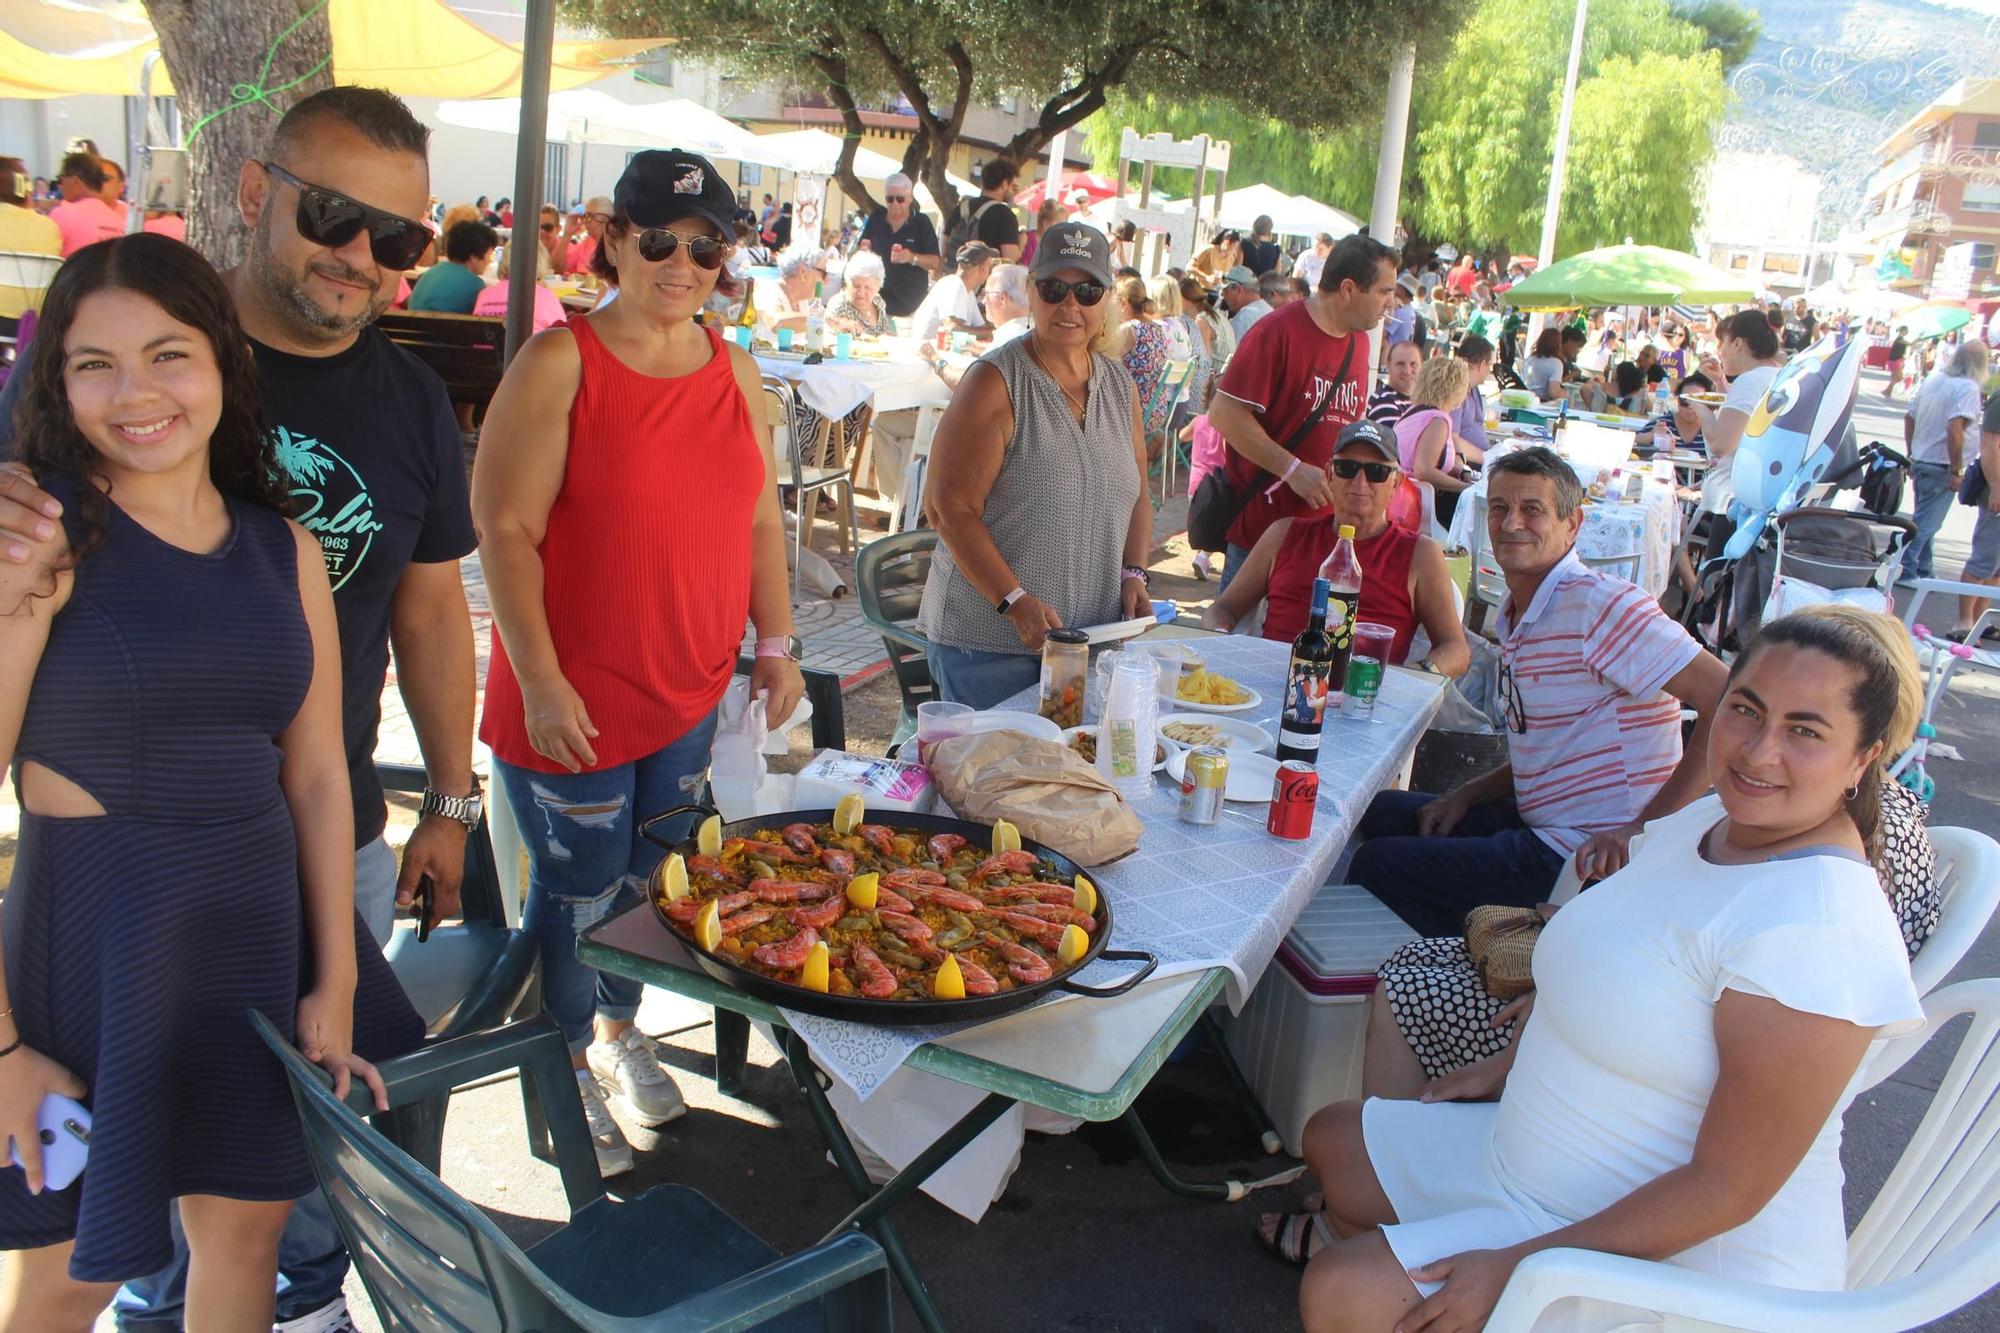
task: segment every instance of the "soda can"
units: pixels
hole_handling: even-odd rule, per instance
[[[1342,709],[1343,715],[1364,720],[1372,717],[1383,676],[1383,667],[1380,661],[1369,657],[1356,656],[1350,658],[1343,695]]]
[[[1187,754],[1181,786],[1180,817],[1181,821],[1200,826],[1213,826],[1219,821],[1229,767],[1226,751],[1218,747],[1204,746],[1191,749]]]
[[[1293,840],[1303,840],[1310,837],[1319,782],[1315,766],[1302,761],[1288,760],[1279,763],[1266,827],[1273,836]]]

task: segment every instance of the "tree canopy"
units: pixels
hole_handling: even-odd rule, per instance
[[[1358,100],[1379,103],[1388,54],[1399,40],[1429,41],[1451,28],[1467,0],[1412,8],[1390,0],[1048,0],[565,0],[565,13],[614,34],[667,35],[691,58],[714,61],[739,74],[822,91],[843,116],[846,144],[837,175],[850,198],[872,198],[850,169],[866,106],[902,99],[916,115],[917,129],[904,156],[904,168],[946,206],[957,197],[943,175],[969,106],[1017,93],[1040,107],[1037,119],[1002,148],[1002,155],[1019,163],[1041,153],[1054,136],[1101,109],[1113,88],[1180,102],[1225,87],[1235,105],[1315,124],[1330,121]],[[1353,60],[1340,53],[1380,51],[1380,60]]]
[[[1558,234],[1558,253],[1625,238],[1684,249],[1690,244],[1715,130],[1728,105],[1723,32],[1755,42],[1755,16],[1746,27],[1729,19],[1730,0],[1701,0],[1702,22],[1666,0],[1592,0],[1572,124],[1568,176]],[[1400,214],[1415,236],[1487,250],[1532,251],[1539,237],[1575,9],[1533,0],[1479,0],[1441,58],[1417,60]],[[1308,194],[1364,218],[1370,213],[1380,129],[1381,95],[1351,104],[1338,120],[1249,114],[1218,91],[1202,102],[1180,104],[1119,91],[1089,128],[1089,144],[1101,167],[1115,162],[1120,127],[1209,134],[1232,141],[1231,181]]]

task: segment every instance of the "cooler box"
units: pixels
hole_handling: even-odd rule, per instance
[[[1362,886],[1332,883],[1322,888],[1298,919],[1239,1015],[1224,1022],[1230,1048],[1293,1157],[1301,1155],[1300,1138],[1308,1118],[1324,1105],[1360,1096],[1368,997],[1375,987],[1375,969],[1396,949],[1418,935]]]

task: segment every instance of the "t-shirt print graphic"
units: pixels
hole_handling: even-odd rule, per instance
[[[385,528],[376,518],[367,482],[347,460],[321,439],[279,425],[272,430],[277,462],[291,480],[296,519],[319,540],[332,588],[337,592],[362,567],[376,534]]]

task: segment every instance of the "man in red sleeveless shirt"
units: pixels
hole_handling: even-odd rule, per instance
[[[1354,235],[1339,241],[1323,268],[1319,288],[1310,298],[1287,305],[1256,323],[1244,337],[1221,380],[1209,412],[1210,421],[1227,441],[1226,473],[1232,487],[1249,498],[1230,531],[1222,585],[1226,589],[1259,537],[1277,519],[1301,515],[1324,516],[1334,502],[1326,469],[1342,427],[1363,416],[1371,361],[1367,330],[1380,322],[1396,283],[1395,251],[1367,236]],[[1325,401],[1315,428],[1293,439]]]
[[[1329,469],[1334,495],[1333,511],[1320,518],[1283,518],[1268,526],[1234,579],[1204,614],[1204,628],[1231,631],[1267,600],[1262,637],[1289,643],[1306,625],[1312,581],[1336,542],[1341,524],[1356,528],[1355,549],[1364,574],[1356,619],[1385,625],[1396,631],[1391,664],[1404,664],[1419,625],[1431,641],[1426,660],[1432,670],[1454,679],[1468,669],[1470,656],[1441,548],[1435,541],[1387,521],[1388,503],[1402,481],[1394,444],[1376,423],[1363,419],[1342,429]]]

